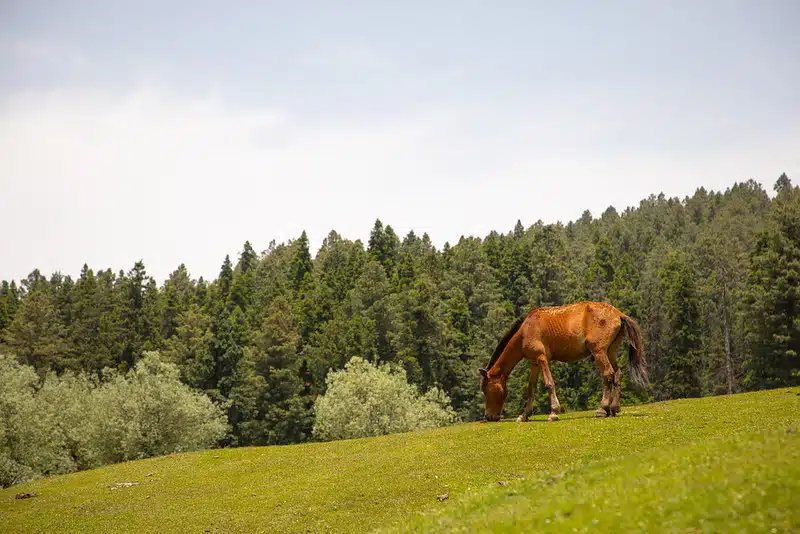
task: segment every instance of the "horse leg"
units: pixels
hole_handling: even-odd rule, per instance
[[[614,374],[614,389],[611,403],[610,408],[612,416],[616,416],[620,411],[620,399],[621,377],[621,368],[617,367],[617,368]]]
[[[550,369],[548,359],[546,355],[541,355],[538,359],[540,368],[545,386],[550,392],[551,411],[547,421],[553,422],[559,419],[558,414],[561,410],[560,404],[557,397],[554,381]]]
[[[608,417],[611,413],[611,399],[615,372],[604,350],[593,351],[593,356],[603,381],[603,393],[600,406],[596,412],[596,417]]]
[[[529,417],[534,411],[533,404],[538,388],[538,384],[539,368],[535,360],[531,360],[530,365],[530,373],[529,382],[527,390],[527,396],[528,394],[526,405],[523,413],[516,419],[520,422],[524,422],[528,421]]]
[[[610,407],[610,414],[613,416],[620,412],[620,400],[621,378],[622,375],[620,366],[618,364],[617,357],[618,351],[623,339],[623,330],[620,328],[620,332],[610,346],[607,353],[609,361],[614,371],[613,382],[613,392]]]

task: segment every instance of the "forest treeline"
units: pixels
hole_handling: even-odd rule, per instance
[[[783,174],[774,185],[774,199],[755,181],[737,183],[722,193],[699,189],[684,200],[653,195],[621,213],[610,207],[597,218],[588,212],[569,224],[517,224],[510,232],[463,238],[438,250],[427,235],[398,236],[390,226],[376,220],[368,242],[352,241],[332,231],[312,258],[306,233],[287,243],[272,243],[260,254],[246,241],[236,259],[225,257],[216,280],[194,279],[182,264],[160,286],[138,261],[128,272],[84,267],[76,280],[56,273],[48,278],[36,269],[20,283],[4,281],[0,290],[0,352],[11,354],[44,377],[48,372],[83,371],[102,377],[104,368],[130,371],[148,350],[177,365],[182,383],[205,393],[225,409],[232,430],[222,445],[277,444],[310,439],[315,398],[324,392],[327,372],[341,369],[354,356],[402,365],[409,380],[423,392],[436,386],[447,393],[458,416],[467,420],[483,416],[477,369],[485,365],[497,341],[514,320],[534,306],[555,305],[588,299],[610,302],[641,323],[652,385],[648,392],[624,391],[626,402],[707,395],[800,384],[800,190]],[[596,406],[602,386],[590,360],[571,365],[554,364],[554,377],[561,404],[574,409]],[[521,410],[528,371],[518,368],[513,377],[507,410],[512,416]],[[541,390],[540,407],[546,407],[546,393]]]

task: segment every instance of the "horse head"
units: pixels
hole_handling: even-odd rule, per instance
[[[490,377],[486,369],[479,369],[481,380],[481,390],[483,391],[485,400],[485,416],[487,421],[499,421],[501,417],[503,405],[506,399],[508,392],[506,381],[506,377],[501,375]]]

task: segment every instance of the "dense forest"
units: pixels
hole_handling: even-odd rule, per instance
[[[625,402],[711,395],[800,383],[800,190],[783,174],[775,183],[772,197],[755,181],[737,183],[722,193],[699,189],[684,200],[653,195],[621,213],[611,206],[597,218],[587,211],[578,220],[564,224],[517,224],[510,232],[463,238],[438,250],[427,235],[398,236],[390,226],[376,220],[367,244],[330,232],[314,258],[305,233],[287,243],[272,243],[260,254],[246,241],[237,258],[225,257],[216,280],[193,279],[188,267],[180,264],[161,286],[139,261],[126,272],[85,266],[76,280],[55,272],[49,278],[35,269],[24,281],[3,281],[0,290],[0,349],[40,373],[80,370],[102,377],[104,368],[129,370],[150,350],[178,366],[181,382],[204,393],[225,408],[232,431],[222,445],[277,444],[310,439],[315,398],[324,392],[326,374],[342,368],[353,356],[402,365],[409,380],[423,392],[435,386],[447,392],[456,413],[465,421],[483,416],[477,369],[485,365],[497,341],[513,321],[533,307],[587,300],[608,301],[636,319],[642,326],[652,388],[647,392],[624,389]],[[561,404],[574,409],[596,406],[602,386],[590,360],[571,365],[554,364],[554,377]],[[521,411],[528,372],[518,367],[506,409],[511,416]],[[540,408],[547,406],[546,393],[540,387]]]

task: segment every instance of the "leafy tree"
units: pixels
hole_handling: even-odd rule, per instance
[[[377,367],[363,359],[355,357],[348,362],[343,370],[330,373],[327,378],[327,387],[325,395],[318,397],[315,403],[314,437],[319,440],[347,439],[410,431],[447,425],[455,422],[455,414],[450,406],[448,396],[438,389],[431,389],[421,396],[414,387],[406,382],[405,374],[402,369],[384,364]]]
[[[0,430],[0,486],[4,487],[42,476],[96,467],[110,463],[212,447],[227,433],[224,413],[205,396],[194,391],[179,382],[176,367],[162,362],[157,353],[145,353],[134,369],[124,375],[108,370],[101,382],[86,375],[67,372],[59,376],[49,372],[42,383],[31,367],[16,362],[13,358],[0,354]]]

